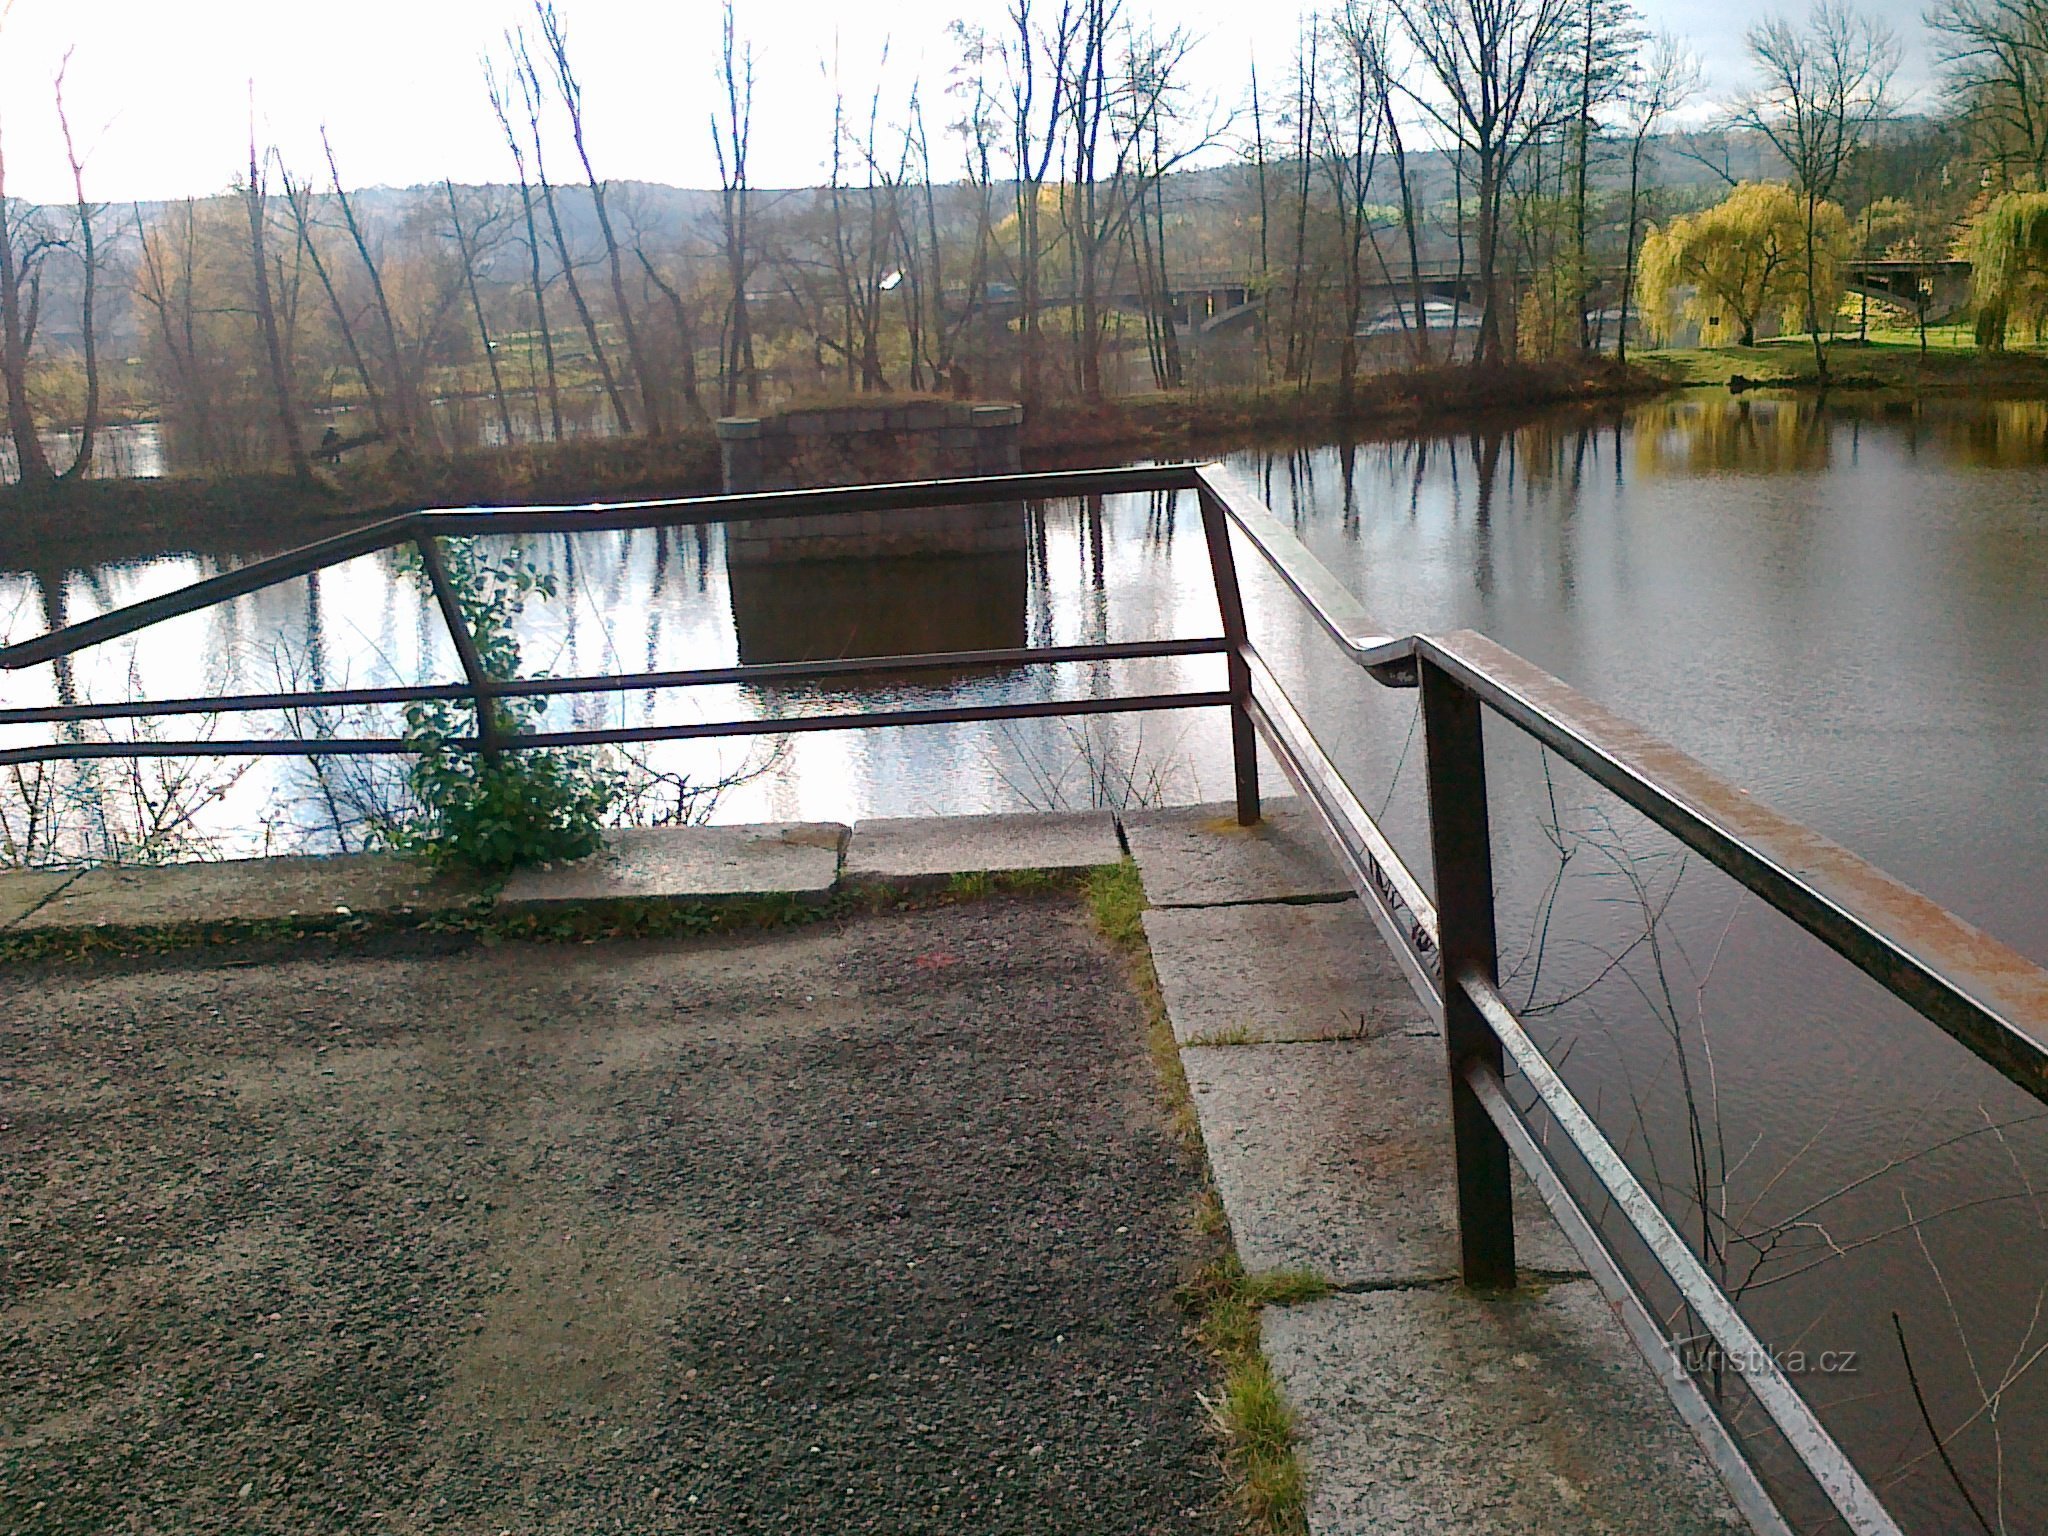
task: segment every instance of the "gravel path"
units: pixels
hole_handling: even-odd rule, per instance
[[[1177,1532],[1218,1530],[1218,1477],[1195,1395],[1205,1372],[1170,1294],[1189,1253],[1188,1178],[1155,1107],[1137,1004],[1070,901],[1002,900],[742,939],[364,955],[313,944],[241,964],[205,957],[123,967],[0,973],[0,1529],[12,1532]]]

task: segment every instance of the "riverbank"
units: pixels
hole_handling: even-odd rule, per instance
[[[1334,383],[1216,392],[1177,392],[1128,397],[1092,407],[1062,402],[1042,409],[1025,423],[1023,443],[1028,467],[1069,467],[1085,456],[1178,456],[1212,446],[1219,438],[1357,434],[1379,435],[1425,430],[1514,409],[1648,397],[1671,387],[1661,375],[1605,357],[1552,363],[1517,363],[1480,372],[1461,365],[1371,374],[1357,380],[1347,406]]]
[[[664,439],[589,440],[488,450],[442,459],[365,456],[304,483],[282,473],[87,482],[38,490],[0,489],[0,567],[51,573],[179,551],[242,557],[272,553],[382,517],[427,507],[532,504],[717,493],[722,488],[718,444],[707,428]],[[1052,469],[1146,457],[1186,457],[1235,439],[1316,434],[1406,432],[1512,409],[1647,396],[1670,386],[1649,370],[1600,359],[1564,364],[1520,364],[1483,373],[1452,366],[1360,378],[1347,407],[1333,384],[1219,392],[1165,392],[1090,405],[1060,401],[1030,413],[1021,441],[1026,469]]]
[[[1958,327],[1931,328],[1924,355],[1916,334],[1905,332],[1873,333],[1869,340],[1841,339],[1826,346],[1831,389],[1845,392],[1880,391],[1917,396],[1974,394],[2013,397],[2048,397],[2048,353],[2033,348],[1988,352],[1977,349],[1966,330]],[[1806,336],[1774,338],[1756,345],[1652,351],[1637,355],[1636,364],[1671,387],[1732,386],[1812,389],[1818,384],[1812,345]]]

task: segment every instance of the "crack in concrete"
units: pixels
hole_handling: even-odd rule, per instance
[[[1446,1272],[1408,1277],[1379,1277],[1350,1281],[1341,1281],[1318,1277],[1328,1288],[1321,1296],[1289,1301],[1270,1301],[1267,1306],[1304,1306],[1331,1296],[1421,1292],[1446,1292],[1464,1289],[1462,1280],[1455,1272]],[[1591,1279],[1590,1272],[1580,1269],[1558,1269],[1522,1265],[1517,1269],[1518,1281],[1560,1284]]]
[[[1176,901],[1151,903],[1152,910],[1169,911],[1217,910],[1236,907],[1333,905],[1358,900],[1355,892],[1338,893],[1320,893],[1267,897],[1252,897],[1212,901]]]

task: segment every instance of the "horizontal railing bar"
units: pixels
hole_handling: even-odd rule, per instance
[[[53,762],[201,757],[218,758],[257,757],[393,756],[418,753],[418,745],[396,738],[276,738],[52,743],[29,747],[0,750],[0,766]],[[475,737],[446,738],[446,745],[463,750],[475,750]]]
[[[2048,1103],[2048,971],[1818,833],[1762,805],[1676,748],[1602,708],[1513,653],[1471,630],[1418,639],[1419,653],[1444,668],[1499,713],[1729,874],[1940,1027],[2029,1094]]]
[[[1029,473],[607,503],[513,508],[442,509],[420,514],[421,532],[436,536],[494,535],[541,532],[574,533],[904,510],[1013,501],[1040,501],[1092,495],[1131,494],[1195,488],[1193,465],[1174,465]]]
[[[1513,1067],[1518,1070],[1691,1310],[1697,1316],[1822,1489],[1849,1529],[1864,1536],[1902,1536],[1897,1525],[1860,1474],[1780,1369],[1762,1343],[1524,1029],[1491,984],[1467,972],[1445,982],[1459,986],[1500,1041]]]
[[[799,733],[832,730],[1001,721],[1228,706],[1232,701],[1227,690],[1169,694],[1030,701],[1007,704],[857,712],[641,727],[598,728],[560,732],[507,734],[496,745],[506,751]],[[421,750],[415,743],[387,738],[259,738],[255,739],[60,743],[0,751],[0,766],[48,761],[139,759],[197,756],[226,757],[373,755],[411,755]],[[445,738],[447,746],[472,751],[479,745],[473,736]]]
[[[785,682],[884,672],[963,669],[1007,665],[1044,665],[1226,654],[1229,642],[1221,636],[1183,640],[1154,640],[932,653],[905,656],[849,657],[818,661],[742,664],[729,667],[683,671],[520,680],[493,684],[488,692],[497,697],[511,697],[630,691],[760,682]]]
[[[0,649],[0,669],[13,670],[38,664],[320,569],[403,543],[410,538],[414,514],[406,514],[324,539],[193,584]]]
[[[15,670],[51,660],[341,562],[426,537],[554,532],[570,533],[921,508],[951,505],[1191,489],[1198,483],[1192,465],[1053,472],[787,491],[538,507],[447,509],[413,512],[376,522],[1,649],[0,669]]]
[[[1043,701],[1009,704],[853,713],[591,731],[570,731],[506,737],[506,750],[715,738],[859,728],[890,728],[910,725],[969,723],[1226,706],[1232,701],[1227,691]]]
[[[1392,637],[1369,619],[1361,603],[1235,473],[1218,462],[1198,467],[1199,493],[1214,497],[1224,512],[1350,659],[1370,671],[1386,686],[1412,686],[1415,680],[1412,655],[1413,639]]]
[[[0,726],[80,722],[202,714],[224,714],[424,702],[456,702],[470,699],[470,691],[465,683],[436,684],[174,699],[162,701],[133,700],[102,704],[77,704],[0,709]]]
[[[1792,1531],[1728,1429],[1676,1353],[1672,1344],[1513,1104],[1490,1063],[1475,1059],[1466,1067],[1465,1078],[1612,1309],[1700,1445],[1740,1513],[1759,1536],[1792,1536]]]
[[[852,657],[789,663],[761,663],[682,671],[510,680],[487,688],[489,697],[520,697],[633,691],[771,681],[786,681],[886,672],[1147,659],[1225,654],[1229,646],[1224,637],[1154,640],[875,657]],[[0,727],[201,714],[229,714],[426,702],[462,702],[472,698],[467,683],[449,683],[93,704],[79,704],[0,709]]]

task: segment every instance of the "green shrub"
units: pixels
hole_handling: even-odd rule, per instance
[[[418,751],[408,781],[419,806],[418,819],[398,831],[394,840],[405,851],[494,873],[536,863],[585,857],[601,848],[606,818],[623,794],[624,777],[598,753],[560,749],[503,752],[492,756],[454,743],[478,734],[474,708],[466,703],[414,703],[406,709],[406,740]],[[482,556],[472,540],[448,540],[442,546],[451,584],[487,675],[498,680],[517,677],[521,661],[515,625],[530,598],[554,598],[555,583],[516,549],[494,562]],[[507,737],[532,727],[546,710],[543,699],[498,700],[492,707],[496,732]]]

